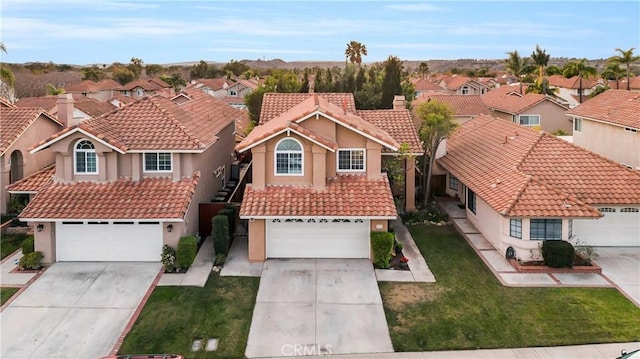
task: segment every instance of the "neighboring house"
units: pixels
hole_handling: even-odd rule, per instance
[[[239,217],[248,220],[249,261],[262,261],[268,258],[371,258],[370,231],[388,231],[388,222],[398,216],[389,180],[383,170],[384,162],[396,157],[401,147],[407,146],[405,200],[406,209],[414,209],[415,157],[422,150],[409,112],[399,100],[395,110],[356,111],[353,94],[307,94],[266,93],[262,104],[261,123],[235,149],[241,153],[252,150],[252,183],[246,187]]]
[[[220,99],[227,96],[227,88],[233,83],[225,78],[206,78],[192,81],[189,87],[197,88],[209,95]]]
[[[437,92],[446,94],[447,90],[425,78],[412,78],[410,81],[414,86],[416,98],[420,98],[423,94]]]
[[[530,93],[521,94],[519,91],[519,86],[505,86],[493,90],[481,96],[482,100],[491,111],[492,115],[514,123],[540,130],[550,133],[554,133],[560,130],[567,134],[572,134],[572,126],[570,121],[565,116],[568,108],[548,96]],[[523,91],[526,92],[526,87],[523,87]]]
[[[605,158],[546,133],[536,131],[490,116],[483,115],[462,124],[443,146],[443,155],[437,159],[437,164],[447,175],[447,193],[460,199],[465,205],[468,219],[501,254],[506,255],[513,251],[516,258],[525,260],[538,259],[539,247],[542,240],[565,240],[582,245],[599,246],[640,246],[640,171],[631,170]]]
[[[572,108],[580,104],[580,77],[576,76],[569,78],[559,75],[553,75],[548,77],[549,87],[557,90],[556,96],[563,100],[568,107]],[[582,78],[582,102],[586,101],[593,92],[600,87],[603,88],[604,86],[601,82],[595,79],[588,79]]]
[[[567,115],[573,120],[573,143],[631,168],[640,170],[640,92],[636,91],[616,90],[611,89],[604,92],[584,103],[568,111]]]
[[[247,80],[243,79],[238,80],[238,81],[226,88],[226,96],[223,101],[227,102],[231,106],[240,109],[245,109],[246,107],[244,100],[245,96],[260,86],[260,81],[255,79],[251,79]]]
[[[40,107],[41,108],[50,114],[55,116],[57,113],[57,96],[43,96],[41,97],[24,97],[17,100],[14,104],[17,107],[25,108],[29,108]]]
[[[489,92],[490,88],[486,85],[479,82],[471,78],[464,76],[454,75],[452,76],[446,76],[442,77],[438,83],[439,86],[446,89],[450,94],[465,95],[481,95]]]
[[[251,121],[249,116],[249,112],[245,109],[241,110],[242,113],[243,114],[236,118],[235,125],[235,137],[237,143],[241,142],[248,134],[252,129],[253,125]]]
[[[44,151],[30,155],[29,150],[34,143],[49,137],[61,130],[64,126],[52,116],[39,107],[25,107],[5,106],[3,100],[3,106],[0,106],[0,162],[1,166],[0,179],[0,213],[6,213],[9,194],[5,187],[35,173],[50,164],[54,162],[54,153],[50,151]]]
[[[121,95],[131,97],[135,99],[161,94],[167,96],[172,96],[174,92],[173,88],[168,84],[163,81],[156,79],[145,79],[147,80],[140,79],[118,87],[117,90]]]
[[[83,95],[101,102],[106,102],[118,93],[117,89],[121,87],[119,83],[111,79],[105,79],[98,82],[96,82],[89,80],[85,80],[79,83],[73,84],[66,87],[65,90],[68,93]]]
[[[66,99],[63,101],[71,101],[73,106],[73,118],[81,121],[100,116],[116,108],[114,105],[108,102],[101,102],[93,98],[89,98],[81,94],[75,93],[64,93],[57,96],[35,97],[27,97],[19,99],[15,104],[18,107],[41,107],[50,114],[58,118],[58,102],[62,99]]]
[[[414,109],[422,103],[434,100],[448,104],[454,110],[453,118],[459,125],[482,114],[488,115],[492,113],[482,100],[479,95],[447,95],[443,94],[439,95],[433,94],[427,94],[415,99],[412,104]],[[416,128],[419,128],[420,124],[415,122]]]
[[[198,232],[198,202],[209,202],[216,192],[229,180],[230,164],[234,147],[234,120],[240,113],[222,102],[197,90],[192,90],[184,94],[192,100],[177,104],[162,96],[149,96],[117,109],[103,116],[76,124],[35,145],[31,152],[37,154],[46,149],[55,152],[55,170],[52,180],[44,186],[42,176],[31,177],[16,185],[16,190],[38,192],[20,215],[20,219],[35,226],[35,250],[43,252],[45,264],[60,261],[159,261],[163,244],[176,248],[180,237]]]

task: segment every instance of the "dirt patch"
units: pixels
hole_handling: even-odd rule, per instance
[[[384,302],[392,311],[401,311],[404,307],[419,303],[429,302],[438,298],[447,291],[443,288],[432,284],[418,283],[403,283],[391,285],[384,296]]]

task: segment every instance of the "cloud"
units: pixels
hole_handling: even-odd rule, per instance
[[[238,48],[229,47],[225,48],[208,48],[204,50],[210,51],[225,52],[242,53],[279,54],[315,54],[320,53],[320,51],[310,50],[297,50],[275,49],[268,49],[246,48]]]
[[[431,4],[427,3],[402,3],[398,4],[394,4],[385,6],[385,8],[393,10],[401,11],[422,12],[438,12],[445,11],[445,8]]]

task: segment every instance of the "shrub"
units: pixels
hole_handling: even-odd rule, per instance
[[[23,255],[25,255],[34,252],[34,238],[33,236],[29,236],[22,242],[21,246]]]
[[[167,245],[164,245],[162,249],[161,261],[164,266],[165,270],[165,271],[170,272],[174,270],[175,269],[176,253],[174,249]]]
[[[235,207],[231,206],[226,206],[217,212],[218,215],[223,215],[227,216],[229,225],[229,231],[232,235],[235,229],[236,215],[236,211]]]
[[[553,268],[562,268],[567,267],[571,268],[575,257],[575,249],[569,242],[560,240],[548,240],[543,242],[542,247],[542,254],[545,266],[546,265]]]
[[[371,241],[374,259],[374,263],[376,267],[381,268],[388,268],[390,263],[393,247],[394,249],[394,237],[392,233],[386,232],[371,232]]]
[[[219,253],[215,255],[215,265],[221,266],[225,263],[226,257],[226,255],[222,253]]]
[[[36,252],[32,252],[22,256],[19,262],[19,267],[22,269],[27,269],[36,270],[42,268],[41,262],[43,258],[43,254],[37,250]]]
[[[197,238],[194,236],[188,236],[184,237],[181,237],[178,243],[176,254],[176,263],[179,268],[189,268],[192,264],[195,258],[197,251]]]
[[[212,232],[211,234],[214,242],[214,246],[215,254],[227,254],[230,246],[230,242],[229,221],[227,216],[223,215],[215,215],[212,220]]]

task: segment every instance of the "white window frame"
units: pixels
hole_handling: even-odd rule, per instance
[[[143,172],[146,173],[169,173],[173,172],[173,154],[169,152],[147,152],[143,153]],[[168,154],[169,156],[170,169],[168,170],[160,170],[160,156],[161,154],[165,155]],[[156,170],[148,170],[147,167],[147,154],[155,154],[156,156],[155,166]]]
[[[99,159],[96,151],[93,142],[85,138],[77,140],[73,148],[73,157],[74,161],[73,162],[74,174],[81,175],[94,175],[98,174],[99,168]],[[87,166],[86,163],[86,153],[92,153],[95,157],[95,171],[92,172],[86,171]],[[85,171],[78,171],[77,162],[77,157],[79,152],[84,153],[85,155]],[[90,149],[78,149],[78,147],[81,143],[86,141],[94,148]]]
[[[582,132],[582,119],[580,118],[574,118],[573,131],[576,132]]]
[[[518,124],[523,125],[521,126],[531,127],[540,126],[541,118],[539,114],[521,114],[519,115],[518,116]],[[522,117],[525,116],[529,118],[533,117],[537,117],[538,121],[537,120],[537,124],[523,124],[522,121]]]
[[[509,222],[510,232],[510,237],[521,239],[522,239],[522,228],[523,230],[522,222],[522,218],[510,218],[510,224]]]
[[[304,151],[304,147],[301,141],[297,140],[296,138],[290,137],[285,137],[277,142],[274,148],[274,153],[273,157],[274,159],[273,168],[275,176],[304,176],[304,157],[305,159]],[[301,173],[278,173],[277,160],[277,156],[280,152],[280,154],[284,153],[289,154],[300,153],[301,157]],[[293,151],[289,150],[283,151],[284,150],[278,151],[278,147],[284,140],[292,140],[298,143],[301,149],[300,151]]]
[[[625,127],[624,130],[625,132],[630,133],[636,134],[638,131],[637,129],[629,127]]]
[[[466,86],[466,85],[461,88],[461,94],[464,95],[468,95],[470,91],[469,90],[469,86]]]
[[[366,172],[367,167],[366,148],[341,148],[336,151],[336,171],[339,172],[361,172],[359,173]],[[346,169],[340,169],[339,156],[340,152],[346,152],[347,150],[350,154],[350,162],[351,162],[352,161],[351,154],[353,151],[361,151],[363,155],[363,168],[361,169],[352,169],[354,168]],[[350,166],[354,165],[352,164],[354,163],[350,163]]]

